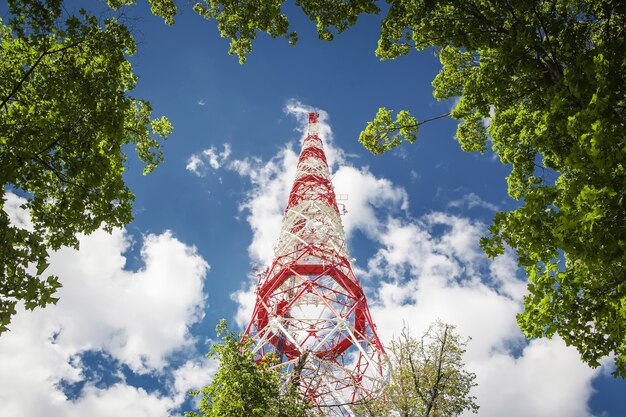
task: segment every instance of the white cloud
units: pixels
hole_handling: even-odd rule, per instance
[[[254,235],[260,237],[252,242],[248,249],[249,254],[254,263],[262,265],[269,264],[273,257],[273,246],[279,232],[285,206],[295,175],[298,156],[292,148],[290,143],[286,147],[282,148],[274,158],[267,162],[256,159],[235,160],[230,163],[229,167],[240,175],[248,178],[252,186],[249,198],[240,205],[240,210],[247,213],[247,219],[253,230]]]
[[[235,321],[239,327],[245,329],[249,322],[252,316],[256,299],[256,295],[254,291],[256,283],[253,279],[252,281],[247,282],[245,286],[231,295],[231,299],[237,303],[238,307],[235,317]]]
[[[590,414],[587,403],[592,392],[591,381],[598,373],[580,362],[579,356],[575,349],[566,346],[560,338],[556,337],[552,340],[543,339],[531,341],[520,357],[515,358],[507,352],[495,352],[486,360],[467,364],[476,372],[478,387],[474,390],[481,403],[480,416],[492,416],[523,417],[529,416],[544,417],[588,417]]]
[[[187,170],[194,173],[199,176],[203,176],[202,170],[205,169],[204,163],[202,159],[196,154],[194,154],[189,157],[186,167]]]
[[[229,158],[232,152],[230,143],[224,143],[222,151],[218,151],[216,147],[211,147],[206,149],[199,153],[193,154],[188,158],[186,169],[198,176],[202,177],[206,175],[208,170],[207,165],[214,170],[219,170]]]
[[[521,300],[527,291],[526,282],[516,278],[516,276],[511,272],[517,270],[517,264],[514,255],[510,249],[506,249],[505,255],[497,257],[489,262],[490,277],[501,293],[510,297],[516,300]]]
[[[40,403],[35,406],[41,410],[28,415],[36,416],[40,415],[66,417],[79,417],[86,416],[95,417],[128,416],[151,417],[157,415],[167,415],[167,411],[175,404],[169,397],[161,397],[147,392],[143,389],[121,384],[116,384],[103,390],[88,384],[82,396],[74,402],[60,401],[52,404]]]
[[[206,104],[205,100],[202,98],[198,100],[197,103],[200,106],[205,106]]]
[[[462,217],[441,213],[432,213],[415,220],[399,220],[390,216],[386,226],[376,239],[382,246],[369,263],[370,272],[383,281],[370,301],[371,311],[380,335],[385,342],[398,333],[406,323],[414,335],[420,335],[436,318],[454,324],[462,335],[472,337],[465,357],[468,369],[476,373],[479,386],[476,390],[481,416],[589,416],[587,403],[592,393],[591,381],[600,371],[591,369],[580,361],[578,353],[572,348],[566,347],[560,338],[535,340],[528,345],[518,328],[515,317],[521,309],[522,298],[525,293],[525,283],[516,277],[516,264],[511,253],[507,253],[494,262],[489,261],[480,251],[478,240],[486,231],[484,225]]]
[[[136,271],[125,270],[125,253],[133,241],[125,231],[117,229],[111,235],[101,231],[80,238],[81,247],[78,251],[65,248],[51,255],[48,273],[60,275],[63,286],[59,291],[60,301],[55,305],[32,311],[19,311],[10,326],[11,330],[0,337],[0,414],[14,417],[57,416],[144,416],[165,415],[184,400],[183,390],[190,385],[184,381],[192,381],[190,365],[183,366],[176,373],[176,383],[168,395],[147,392],[143,389],[127,385],[125,381],[103,388],[94,386],[88,381],[78,399],[69,401],[58,386],[59,381],[76,382],[85,378],[81,354],[87,351],[96,351],[119,361],[137,373],[161,373],[169,363],[168,357],[176,352],[193,351],[194,338],[189,334],[189,326],[201,319],[205,300],[203,282],[209,267],[195,249],[182,243],[169,232],[144,236],[141,250],[142,268]],[[23,218],[24,214],[9,208],[14,218]]]
[[[187,325],[198,321],[201,317],[204,300],[202,279],[208,269],[206,262],[191,248],[174,238],[170,232],[145,236],[141,256],[146,266],[135,273],[123,270],[126,259],[122,254],[129,246],[129,237],[118,229],[111,235],[101,231],[81,239],[81,252],[63,249],[51,257],[50,273],[63,277],[64,288],[59,291],[61,299],[52,313],[63,326],[57,340],[60,345],[71,346],[75,349],[103,348],[138,372],[162,367],[168,354],[193,342],[187,331]]]
[[[490,203],[482,199],[475,193],[471,192],[471,193],[464,195],[461,199],[454,200],[448,203],[448,207],[453,208],[464,208],[466,207],[470,209],[477,207],[484,208],[495,212],[499,210],[498,206],[492,203]]]
[[[348,237],[358,229],[370,234],[376,233],[377,229],[381,226],[379,218],[376,214],[376,210],[386,208],[391,212],[408,210],[408,197],[405,190],[392,184],[388,179],[375,177],[367,168],[357,168],[342,164],[336,171],[333,177],[333,184],[337,193],[347,195],[346,206],[347,212],[343,219],[344,228]]]
[[[201,360],[192,360],[188,361],[183,365],[174,371],[174,392],[177,394],[175,402],[179,404],[183,402],[186,395],[190,390],[195,390],[207,385],[217,370],[218,362],[212,358],[210,359],[205,357]]]
[[[367,277],[370,308],[380,336],[385,343],[407,323],[415,336],[421,334],[431,322],[438,318],[456,325],[460,334],[472,337],[465,357],[468,369],[476,373],[479,386],[476,390],[481,416],[585,416],[589,414],[587,403],[592,393],[591,381],[598,372],[581,363],[576,351],[565,346],[559,338],[526,342],[517,325],[515,316],[520,311],[526,284],[517,277],[516,263],[511,251],[493,261],[487,259],[478,246],[479,238],[486,233],[486,225],[459,215],[435,212],[416,218],[410,216],[407,191],[388,180],[377,176],[366,168],[349,166],[331,140],[325,143],[326,149],[336,155],[333,181],[337,194],[350,194],[346,204],[348,212],[342,219],[348,236],[360,230],[377,249],[364,271],[357,270],[361,278]],[[252,180],[251,198],[242,205],[254,233],[249,253],[254,262],[269,264],[272,258],[272,248],[276,241],[296,162],[296,154],[288,145],[266,164],[257,159],[237,162],[238,172]],[[250,318],[254,297],[253,290],[256,280],[250,280],[249,284],[232,296],[239,304],[237,322],[244,327]],[[287,112],[297,116],[303,130],[306,123],[306,115],[312,108],[291,100],[287,105]],[[473,193],[451,205],[497,209]],[[330,127],[326,124],[323,131],[332,138]]]
[[[31,231],[33,230],[33,226],[30,215],[26,210],[22,209],[22,206],[28,201],[24,198],[20,197],[13,193],[9,192],[4,194],[5,201],[3,209],[7,214],[10,222],[13,226]]]

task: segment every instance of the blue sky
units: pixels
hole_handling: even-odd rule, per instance
[[[610,364],[592,371],[558,339],[525,341],[516,326],[515,315],[519,311],[526,284],[510,253],[489,262],[477,246],[495,211],[515,208],[515,202],[507,198],[505,177],[508,171],[489,151],[484,155],[463,153],[454,139],[455,123],[446,119],[422,126],[417,143],[381,156],[370,155],[357,141],[358,134],[380,106],[410,110],[421,120],[448,112],[452,103],[433,100],[431,82],[440,67],[434,52],[413,53],[397,61],[381,62],[374,56],[378,17],[368,17],[330,44],[319,41],[299,11],[287,9],[300,36],[298,48],[260,35],[245,66],[227,54],[228,42],[219,38],[215,26],[185,8],[174,27],[167,27],[142,4],[127,9],[140,48],[132,63],[140,79],[134,96],[150,100],[157,116],[168,115],[175,130],[164,147],[165,162],[145,178],[135,157],[130,157],[126,179],[136,195],[134,222],[110,235],[100,231],[82,239],[81,251],[63,250],[53,255],[50,270],[62,276],[61,302],[44,310],[18,313],[11,332],[0,337],[0,416],[157,416],[180,413],[191,406],[184,393],[209,382],[216,364],[203,358],[214,336],[215,324],[224,317],[235,327],[245,325],[253,301],[254,273],[269,263],[294,172],[307,111],[320,110],[323,134],[337,194],[347,195],[344,224],[356,270],[368,295],[372,314],[382,338],[387,341],[406,323],[416,335],[437,317],[456,325],[459,333],[472,338],[468,346],[467,367],[477,373],[479,416],[623,416],[626,408],[621,399],[626,384],[609,376]],[[16,223],[28,227],[28,215],[18,209],[20,198],[11,195],[5,208]]]

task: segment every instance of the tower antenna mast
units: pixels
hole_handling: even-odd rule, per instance
[[[378,337],[367,304],[366,296],[352,269],[339,210],[322,141],[319,136],[318,113],[308,113],[308,133],[303,142],[295,178],[286,207],[280,234],[272,263],[260,280],[256,293],[256,303],[245,335],[255,342],[254,352],[257,360],[271,353],[279,359],[278,365],[284,374],[324,416],[355,416],[351,406],[376,398],[379,394],[387,372],[384,349]]]

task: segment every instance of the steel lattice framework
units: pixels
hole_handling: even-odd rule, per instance
[[[296,382],[301,392],[326,416],[353,416],[351,405],[373,398],[378,395],[386,375],[386,356],[375,330],[364,293],[352,270],[336,196],[334,192],[322,142],[318,135],[318,113],[309,113],[309,133],[303,143],[298,163],[296,177],[289,197],[273,262],[260,279],[253,314],[245,334],[255,341],[255,353],[259,359],[271,353],[280,359],[279,365],[290,380]]]

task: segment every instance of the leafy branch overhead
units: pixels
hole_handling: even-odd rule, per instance
[[[195,11],[207,19],[216,19],[220,36],[231,40],[229,54],[238,56],[240,63],[245,63],[247,55],[252,52],[252,43],[256,38],[258,32],[264,32],[274,38],[284,37],[293,45],[297,44],[298,38],[296,31],[291,31],[288,18],[281,10],[285,0],[268,0],[264,1],[250,0],[204,0],[196,3],[194,7]],[[334,33],[340,33],[356,23],[358,16],[363,13],[371,14],[380,12],[375,0],[349,0],[345,1],[327,0],[296,0],[296,6],[300,7],[309,18],[316,23],[318,34],[321,39],[331,41],[334,37]]]
[[[419,126],[426,123],[446,117],[450,116],[450,112],[418,122],[418,120],[407,111],[403,110],[398,113],[395,120],[391,120],[393,111],[385,108],[380,108],[373,121],[369,122],[364,131],[360,133],[359,141],[371,152],[375,154],[380,155],[388,151],[401,145],[403,140],[413,144],[417,138],[417,134]]]
[[[626,11],[622,1],[534,0],[400,0],[374,1],[300,0],[295,2],[316,25],[320,39],[330,40],[356,23],[360,15],[383,13],[376,53],[381,59],[395,59],[415,51],[435,48],[443,68],[433,81],[435,99],[459,99],[449,116],[458,121],[456,138],[464,150],[484,152],[490,145],[503,164],[511,165],[511,173],[507,178],[509,195],[520,203],[517,210],[498,213],[481,245],[490,257],[502,253],[506,244],[514,249],[529,278],[529,293],[525,299],[525,310],[518,318],[519,325],[528,337],[560,335],[568,345],[576,346],[584,362],[597,367],[603,357],[613,356],[616,364],[615,376],[626,376],[626,203],[623,196],[626,182]],[[210,11],[204,17],[218,19],[220,34],[246,47],[230,47],[243,63],[258,30],[296,40],[281,9],[284,1],[274,1],[264,9],[254,0],[235,1],[204,1],[198,6]],[[382,107],[359,137],[364,146],[377,155],[406,142],[415,142],[420,122],[404,109],[396,114]]]
[[[442,69],[433,82],[435,98],[445,99],[461,96],[451,116],[460,121],[456,136],[465,151],[485,151],[489,139],[503,163],[511,165],[512,171],[508,178],[509,194],[522,203],[517,210],[497,214],[490,229],[491,236],[481,242],[489,255],[496,256],[507,243],[517,251],[519,263],[528,272],[530,293],[525,300],[525,310],[517,320],[528,337],[558,334],[569,344],[576,346],[584,360],[595,367],[603,356],[615,355],[616,375],[626,376],[626,302],[626,288],[623,284],[626,270],[626,213],[623,198],[626,181],[626,140],[624,130],[624,104],[626,75],[624,31],[626,17],[617,2],[585,3],[570,1],[540,2],[476,2],[439,2],[415,8],[404,2],[396,2],[385,19],[377,53],[383,58],[395,58],[413,49],[438,46]],[[546,171],[555,173],[556,180],[550,181],[545,176]],[[482,120],[491,116],[488,131]]]
[[[152,118],[152,108],[148,102],[130,96],[137,80],[127,59],[136,51],[135,43],[127,27],[114,18],[100,20],[83,10],[77,15],[63,15],[61,0],[10,0],[8,23],[0,22],[0,182],[2,189],[0,207],[4,208],[8,198],[21,198],[23,208],[30,213],[32,228],[12,224],[6,211],[0,209],[0,333],[6,331],[19,300],[27,310],[57,302],[55,292],[61,285],[57,276],[45,276],[49,252],[65,246],[78,247],[78,233],[90,233],[102,226],[107,230],[125,225],[132,219],[131,208],[134,197],[122,179],[126,161],[125,146],[133,145],[140,160],[145,163],[144,174],[152,171],[162,159],[160,144],[173,129],[166,118]]]

